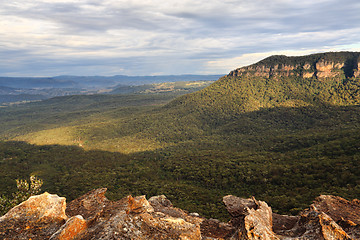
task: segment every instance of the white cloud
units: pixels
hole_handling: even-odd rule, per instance
[[[275,0],[271,1],[263,0],[201,0],[197,1],[189,0],[180,1],[170,0],[48,0],[0,0],[0,50],[3,56],[0,65],[1,74],[21,75],[27,68],[30,75],[43,74],[41,68],[31,67],[32,63],[41,63],[43,69],[53,69],[53,76],[62,71],[75,74],[86,74],[85,69],[97,69],[99,75],[113,73],[115,69],[122,69],[132,75],[162,72],[169,74],[176,73],[189,73],[212,72],[225,73],[240,65],[249,64],[271,54],[280,54],[289,48],[294,52],[308,52],[343,49],[356,50],[360,40],[359,21],[360,3],[355,0],[323,0],[315,1]],[[58,66],[45,67],[49,59]],[[61,68],[66,62],[74,64],[66,64],[66,70]],[[109,66],[103,66],[105,61]]]

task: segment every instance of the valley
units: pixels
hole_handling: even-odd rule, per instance
[[[318,54],[300,57],[271,57],[253,65],[235,70],[207,87],[195,90],[191,93],[168,86],[163,87],[172,91],[154,92],[153,87],[123,94],[79,95],[58,97],[32,103],[0,108],[0,139],[0,193],[9,195],[15,188],[15,179],[35,174],[44,180],[43,190],[55,193],[73,199],[94,188],[108,187],[108,198],[119,199],[130,194],[150,196],[164,194],[179,207],[195,212],[202,209],[199,213],[205,216],[225,219],[227,215],[220,199],[228,194],[244,197],[252,196],[270,203],[274,212],[296,214],[320,194],[331,194],[350,199],[360,197],[360,90],[360,78],[357,74],[359,53],[342,52]]]

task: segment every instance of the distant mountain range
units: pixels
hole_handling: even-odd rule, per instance
[[[135,93],[141,91],[146,92],[146,89],[153,88],[153,84],[172,83],[181,82],[177,84],[178,89],[182,84],[186,88],[183,82],[191,82],[198,81],[202,82],[209,81],[215,81],[222,75],[181,75],[147,76],[132,76],[118,75],[109,77],[103,76],[59,76],[46,78],[16,77],[0,77],[0,103],[23,102],[46,99],[57,96],[76,95],[88,94],[105,93],[118,94]],[[195,88],[198,90],[210,84],[206,84],[199,88]],[[194,86],[191,86],[192,90],[194,90]]]
[[[135,76],[117,75],[115,76],[64,76],[48,77],[44,78],[40,77],[0,77],[0,86],[14,88],[66,88],[95,89],[113,87],[117,85],[126,85],[133,86],[158,83],[170,82],[187,81],[210,80],[216,80],[223,75],[173,75],[151,76]]]

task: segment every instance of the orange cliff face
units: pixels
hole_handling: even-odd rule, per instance
[[[331,78],[337,77],[343,74],[347,77],[358,77],[360,74],[360,57],[354,64],[354,59],[342,61],[328,60],[324,58],[320,58],[313,62],[307,61],[299,63],[290,64],[284,63],[280,63],[272,64],[259,62],[259,63],[244,67],[239,68],[231,72],[228,76],[236,77],[241,76],[248,76],[263,77],[268,78],[275,77],[275,78],[280,76],[285,77],[295,76],[299,77],[308,78],[314,77],[318,79]],[[350,73],[345,70],[345,69],[350,70]]]

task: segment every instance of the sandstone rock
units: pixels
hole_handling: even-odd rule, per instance
[[[28,200],[13,208],[7,213],[0,218],[0,239],[47,239],[55,232],[56,232],[67,219],[65,212],[66,204],[66,199],[62,197],[58,197],[57,195],[52,195],[48,193],[45,193],[40,195],[30,197]]]
[[[314,203],[312,204],[312,208],[316,209],[317,211],[326,213],[329,216],[347,232],[352,238],[356,239],[360,239],[360,201],[356,199],[349,201],[340,197],[336,196],[326,195],[322,195],[315,199]]]
[[[145,196],[139,196],[135,198],[131,197],[133,196],[128,196],[128,206],[127,213],[135,213],[154,212],[154,209],[146,199]]]
[[[356,199],[349,201],[343,198],[337,196],[327,195],[322,195],[317,197],[312,205],[317,211],[323,212],[330,216],[333,220],[337,222],[341,220],[349,220],[356,224],[360,224],[360,201]]]
[[[95,199],[101,199],[102,208],[98,212],[96,206],[87,205],[86,210],[95,209],[97,217],[89,217],[87,223],[87,228],[78,235],[76,239],[140,239],[201,239],[200,224],[191,223],[183,218],[174,217],[160,212],[155,212],[153,206],[146,200],[145,196],[134,197],[129,196],[118,201],[114,202],[107,200],[106,197],[96,197],[98,194],[103,195],[107,189],[96,190],[74,201],[72,212],[75,213],[74,209],[90,214],[90,212],[85,211],[83,207],[84,202],[96,204]],[[156,206],[155,201],[157,199],[158,209],[159,211],[162,205],[172,206],[171,202],[167,200],[165,196],[161,197],[155,197],[151,200]]]
[[[254,198],[250,199],[245,199],[230,195],[223,197],[223,201],[230,215],[234,218],[240,217],[248,215],[250,209],[258,209],[258,203]]]
[[[50,240],[69,240],[77,238],[82,232],[86,230],[87,226],[86,222],[81,215],[77,215],[77,216],[72,217],[55,233],[50,237]]]
[[[273,224],[273,230],[276,234],[281,235],[283,234],[283,232],[288,230],[294,228],[300,219],[300,216],[294,216],[282,215],[274,213],[272,214]]]
[[[159,196],[150,197],[149,202],[153,207],[156,212],[161,212],[167,215],[174,217],[186,219],[189,215],[187,212],[181,209],[173,207],[173,205],[170,200],[169,200],[163,195]]]
[[[327,215],[324,213],[320,213],[311,209],[309,211],[305,211],[301,216],[301,218],[297,226],[292,230],[294,234],[293,236],[298,237],[295,239],[303,239],[314,240],[318,239],[331,240],[335,239],[339,240],[343,239],[344,240],[349,240],[351,239],[343,229],[337,224]]]
[[[164,195],[152,197],[148,200],[143,196],[134,197],[129,196],[117,201],[109,201],[105,196],[106,188],[92,191],[69,203],[66,212],[70,218],[65,215],[65,199],[47,193],[33,197],[12,209],[7,214],[0,218],[0,239],[49,239],[53,240],[92,239],[110,240],[115,239],[135,239],[142,240],[149,239],[218,240],[222,239],[235,240],[264,240],[271,239],[324,240],[337,239],[341,240],[360,239],[359,217],[360,213],[360,200],[348,201],[339,197],[322,195],[316,199],[312,205],[298,216],[285,216],[273,213],[270,207],[264,202],[258,201],[254,198],[244,199],[229,195],[224,197],[223,201],[232,218],[227,224],[215,219],[207,219],[175,207]]]
[[[272,230],[272,211],[270,207],[264,202],[258,201],[254,198],[248,199],[243,199],[233,196],[229,195],[224,197],[223,200],[224,203],[231,216],[233,217],[232,222],[237,231],[231,239],[241,239],[245,240],[260,239],[266,240],[271,239],[279,239]]]
[[[105,194],[107,190],[106,188],[101,188],[92,191],[74,200],[67,204],[66,211],[67,216],[72,216],[81,215],[84,219],[89,220],[96,218],[103,210],[105,206],[109,203],[109,201],[105,196]]]
[[[232,224],[228,223],[223,223],[216,219],[205,219],[201,224],[201,235],[203,239],[229,239],[235,234],[236,230],[236,229]]]
[[[165,197],[167,196],[161,195],[157,196],[154,196],[148,199],[148,201],[154,208],[157,211],[156,209],[160,209],[164,207],[173,207],[173,205],[170,200],[169,200]]]

